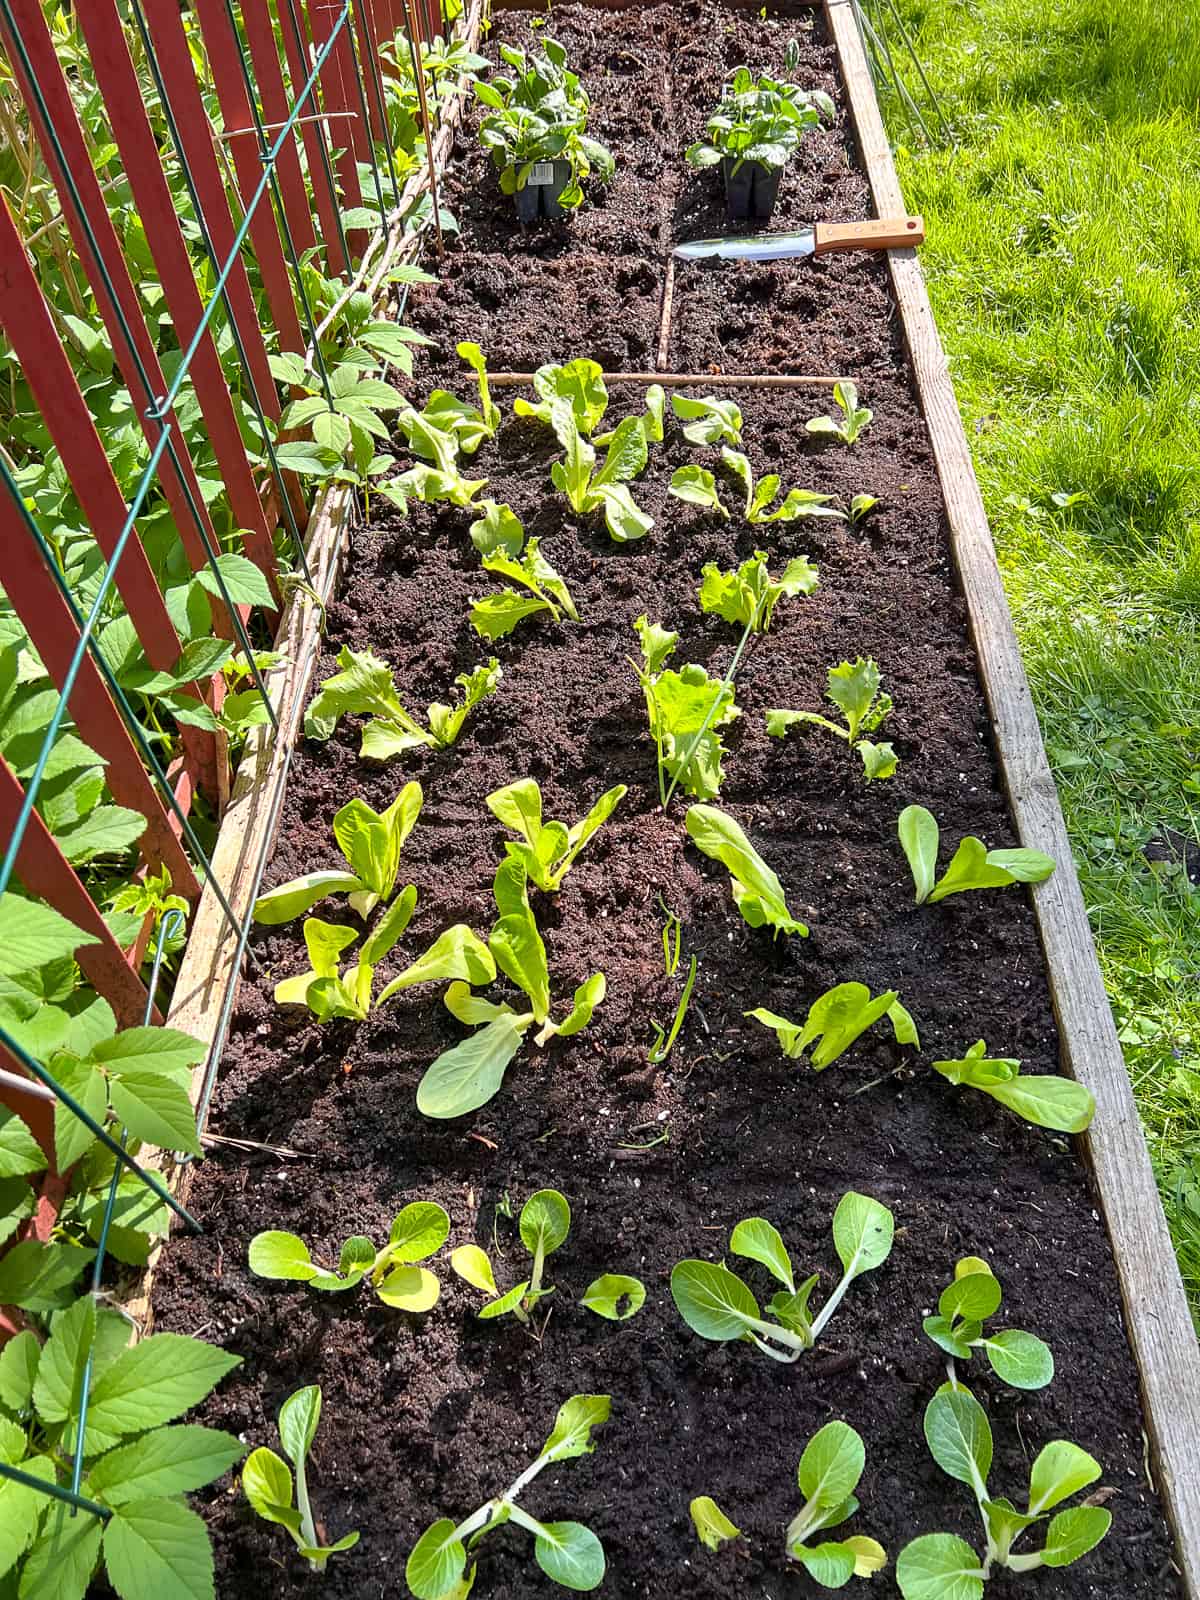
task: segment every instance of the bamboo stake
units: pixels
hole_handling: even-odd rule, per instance
[[[439,199],[436,168],[433,147],[433,131],[425,89],[425,72],[421,34],[416,28],[414,0],[404,0],[405,17],[408,24],[410,39],[415,40],[416,79],[425,144],[428,174],[439,258],[444,257],[445,248],[440,218]]]
[[[647,386],[657,384],[667,387],[689,386],[715,388],[741,387],[788,389],[814,386],[832,388],[838,383],[855,380],[832,376],[776,374],[758,375],[714,373],[693,373],[629,372],[601,372],[604,383],[628,383]],[[488,374],[488,383],[494,387],[516,387],[534,383],[535,374],[520,372],[500,372]]]

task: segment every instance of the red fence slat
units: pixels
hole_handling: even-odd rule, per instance
[[[269,138],[277,138],[278,126],[287,120],[291,109],[283,75],[278,45],[267,0],[242,0],[241,13]],[[311,208],[294,134],[280,150],[276,168],[288,226],[297,252],[302,253],[317,244]],[[239,136],[255,141],[254,131],[248,131]]]
[[[313,119],[321,111],[318,104],[310,104],[303,113],[299,126],[306,153],[308,173],[323,239],[327,270],[331,274],[351,270],[350,260],[343,250],[338,225],[339,200],[325,167],[325,160],[333,135]],[[297,0],[277,0],[285,51],[294,98],[298,96],[311,70],[308,41],[303,16]]]
[[[370,158],[358,108],[352,99],[350,87],[353,79],[347,75],[346,64],[349,53],[349,42],[343,27],[321,69],[320,84],[323,102],[327,111],[339,113],[331,124],[332,141],[339,153],[336,159],[336,169],[345,208],[361,206],[362,198],[356,162]],[[308,11],[313,44],[319,52],[329,39],[343,7],[337,0],[309,0]],[[351,250],[361,249],[362,232],[350,240]],[[353,61],[348,65],[353,73]]]

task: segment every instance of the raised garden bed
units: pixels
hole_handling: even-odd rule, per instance
[[[1102,1461],[1115,1532],[1075,1568],[992,1585],[992,1593],[1168,1597],[1182,1593],[1158,1496],[1144,1473],[1143,1418],[1110,1246],[1086,1169],[1071,1145],[941,1081],[927,1064],[980,1038],[1037,1072],[1057,1070],[1060,1040],[1030,892],[1014,888],[917,909],[894,827],[903,804],[930,806],[948,838],[1017,842],[958,580],[937,467],[880,261],[855,257],[767,267],[690,267],[676,274],[668,363],[673,370],[821,371],[856,375],[876,420],[852,451],[805,435],[803,420],[828,408],[826,391],[739,390],[747,452],[759,468],[844,500],[863,490],[885,502],[862,527],[814,520],[757,528],[719,521],[666,495],[672,469],[711,456],[669,427],[635,490],[657,527],[645,542],[615,546],[598,519],[575,520],[549,482],[550,433],[509,417],[473,471],[539,535],[579,606],[578,625],[530,621],[494,647],[506,675],[449,752],[413,755],[383,771],[360,763],[356,726],[296,750],[267,885],[337,862],[329,822],[355,792],[379,810],[414,776],[426,798],[400,870],[422,895],[405,949],[420,949],[452,921],[486,932],[504,834],[483,803],[498,785],[535,776],[551,815],[575,819],[614,782],[630,791],[554,897],[536,898],[556,995],[603,969],[609,994],[585,1034],[518,1057],[496,1099],[469,1119],[433,1124],[416,1113],[414,1087],[432,1057],[463,1036],[431,987],[399,997],[365,1023],[316,1024],[272,1004],[273,981],[305,967],[299,924],[257,931],[212,1109],[216,1132],[294,1153],[217,1149],[194,1178],[189,1203],[209,1233],[171,1242],[154,1283],[156,1325],[217,1339],[246,1358],[201,1415],[255,1443],[272,1442],[279,1402],[302,1383],[321,1383],[326,1405],[313,1466],[313,1493],[330,1538],[359,1527],[361,1547],[330,1565],[322,1585],[332,1595],[402,1594],[401,1561],[435,1515],[465,1515],[529,1462],[569,1393],[613,1395],[595,1454],[539,1479],[529,1510],[586,1521],[605,1542],[611,1596],[819,1594],[781,1555],[801,1445],[831,1416],[852,1422],[868,1443],[859,1523],[895,1554],[918,1532],[947,1529],[979,1542],[969,1497],[933,1466],[920,1433],[923,1410],[944,1371],[919,1325],[962,1254],[985,1254],[1006,1287],[1006,1317],[1052,1344],[1058,1368],[1050,1389],[1022,1395],[971,1369],[996,1433],[995,1492],[1019,1495],[1036,1449],[1070,1437]],[[773,66],[793,33],[805,44],[797,77],[838,97],[837,123],[788,167],[775,224],[870,214],[826,20],[758,20],[708,4],[610,12],[556,6],[552,26],[592,91],[597,133],[616,154],[619,178],[573,221],[523,236],[466,136],[448,193],[465,226],[438,287],[413,295],[411,317],[442,345],[418,370],[418,392],[458,371],[454,340],[477,338],[496,368],[590,355],[612,369],[652,365],[670,242],[721,227],[720,179],[681,163],[730,65]],[[686,842],[683,795],[662,815],[641,691],[627,663],[640,613],[681,632],[680,658],[724,670],[739,632],[696,606],[700,566],[744,559],[757,547],[818,562],[821,588],[784,606],[743,663],[721,799],[779,875],[811,938],[772,941],[737,916],[726,875]],[[451,1213],[453,1244],[500,1241],[510,1282],[519,1247],[496,1205],[547,1185],[566,1193],[576,1220],[548,1275],[559,1287],[543,1337],[474,1317],[479,1301],[440,1261],[441,1303],[419,1320],[383,1309],[365,1289],[334,1298],[253,1278],[245,1267],[249,1238],[267,1226],[295,1230],[328,1260],[349,1232],[380,1236],[405,1201],[436,1199]],[[763,1214],[780,1228],[797,1264],[835,1282],[829,1218],[848,1187],[882,1199],[896,1214],[897,1243],[885,1267],[858,1283],[819,1351],[790,1368],[695,1337],[678,1318],[666,1281],[681,1256],[719,1257],[737,1219]],[[384,655],[411,707],[445,695],[451,679],[490,653],[467,627],[468,602],[489,586],[465,533],[469,513],[420,505],[355,534],[316,670],[326,677],[343,643]],[[922,1030],[919,1055],[870,1035],[823,1075],[788,1061],[742,1011],[762,1004],[796,1018],[829,985],[851,978],[898,991]],[[877,659],[897,707],[886,729],[902,761],[893,780],[866,786],[844,747],[814,731],[768,741],[761,712],[774,705],[818,708],[828,666],[861,653]],[[221,1596],[291,1594],[305,1577],[237,1495],[209,1494]],[[694,1002],[670,1060],[648,1064],[652,1017],[668,1026],[680,989],[662,970],[660,894],[683,919],[683,950],[700,958]],[[476,1594],[523,1600],[559,1592],[528,1560],[528,1537],[510,1529],[484,1545]],[[630,1323],[603,1323],[576,1302],[604,1271],[634,1273],[647,1283],[647,1305]],[[749,1536],[711,1556],[694,1539],[687,1502],[711,1494]],[[502,13],[491,40],[528,41],[529,15]],[[614,416],[640,408],[641,392],[612,385]],[[891,1567],[869,1592],[896,1594]]]

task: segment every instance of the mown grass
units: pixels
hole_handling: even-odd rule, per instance
[[[896,0],[960,147],[931,151],[913,137],[898,102],[885,105],[909,209],[924,211],[929,233],[923,257],[1096,933],[1106,980],[1192,1303],[1200,1312],[1200,894],[1179,864],[1150,865],[1142,850],[1165,826],[1200,842],[1200,58],[1189,7],[1148,0],[1058,0]],[[888,19],[887,0],[875,0],[871,13]],[[1199,842],[1191,874],[1200,880]]]

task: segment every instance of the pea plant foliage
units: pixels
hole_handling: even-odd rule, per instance
[[[811,1311],[809,1302],[821,1275],[814,1273],[797,1286],[792,1260],[777,1229],[765,1218],[749,1218],[736,1225],[728,1241],[731,1254],[762,1264],[781,1287],[767,1304],[773,1320],[764,1319],[757,1300],[743,1279],[723,1264],[696,1259],[683,1260],[673,1268],[670,1283],[672,1297],[686,1324],[702,1338],[716,1342],[746,1341],[778,1362],[793,1363],[815,1346],[855,1279],[881,1266],[891,1252],[895,1223],[891,1210],[874,1199],[849,1190],[838,1203],[833,1220],[834,1245],[843,1268],[842,1276],[817,1314]]]
[[[910,805],[901,812],[898,822],[899,837],[913,877],[916,904],[935,903],[953,894],[1021,883],[1039,883],[1049,877],[1055,866],[1053,858],[1037,850],[1025,848],[990,849],[976,837],[968,835],[962,839],[944,872],[937,876],[940,830],[935,816],[923,806]]]
[[[554,1428],[534,1461],[501,1493],[458,1522],[446,1516],[437,1520],[424,1532],[408,1558],[404,1572],[409,1591],[418,1600],[462,1600],[472,1587],[476,1568],[472,1557],[480,1541],[490,1532],[510,1522],[534,1535],[534,1558],[541,1570],[557,1584],[576,1591],[591,1591],[599,1586],[605,1575],[605,1552],[593,1530],[578,1521],[541,1522],[524,1510],[517,1501],[545,1468],[594,1452],[593,1430],[608,1420],[612,1403],[608,1395],[578,1394],[566,1401],[558,1412]]]
[[[1033,1461],[1024,1512],[1009,1499],[993,1496],[988,1484],[993,1455],[993,1437],[985,1410],[967,1390],[946,1385],[928,1402],[923,1431],[932,1457],[945,1474],[972,1489],[982,1523],[985,1543],[982,1558],[966,1540],[949,1533],[926,1533],[905,1546],[897,1560],[896,1578],[904,1600],[982,1600],[988,1580],[1001,1568],[1019,1574],[1044,1568],[1061,1569],[1084,1557],[1106,1536],[1113,1518],[1105,1507],[1083,1503],[1048,1515],[1064,1501],[1099,1479],[1101,1468],[1094,1458],[1071,1441],[1057,1440],[1046,1445]],[[1020,1553],[1014,1547],[1030,1530],[1045,1522],[1042,1548]]]
[[[947,1367],[951,1384],[957,1384],[956,1361],[968,1361],[976,1350],[982,1351],[997,1377],[1014,1388],[1032,1391],[1046,1387],[1054,1377],[1054,1361],[1050,1349],[1039,1337],[1020,1329],[989,1329],[985,1326],[1001,1308],[1002,1290],[988,1263],[978,1256],[958,1260],[952,1282],[940,1294],[937,1313],[924,1318],[924,1333],[948,1356]]]
[[[392,1222],[386,1243],[379,1247],[364,1235],[352,1235],[342,1243],[336,1266],[316,1262],[301,1237],[281,1229],[259,1232],[249,1244],[248,1266],[257,1276],[272,1280],[300,1282],[319,1292],[345,1293],[367,1280],[381,1302],[394,1309],[419,1313],[432,1309],[440,1295],[440,1283],[433,1272],[417,1264],[435,1255],[449,1238],[450,1220],[444,1209],[434,1202],[420,1201],[405,1205]]]

